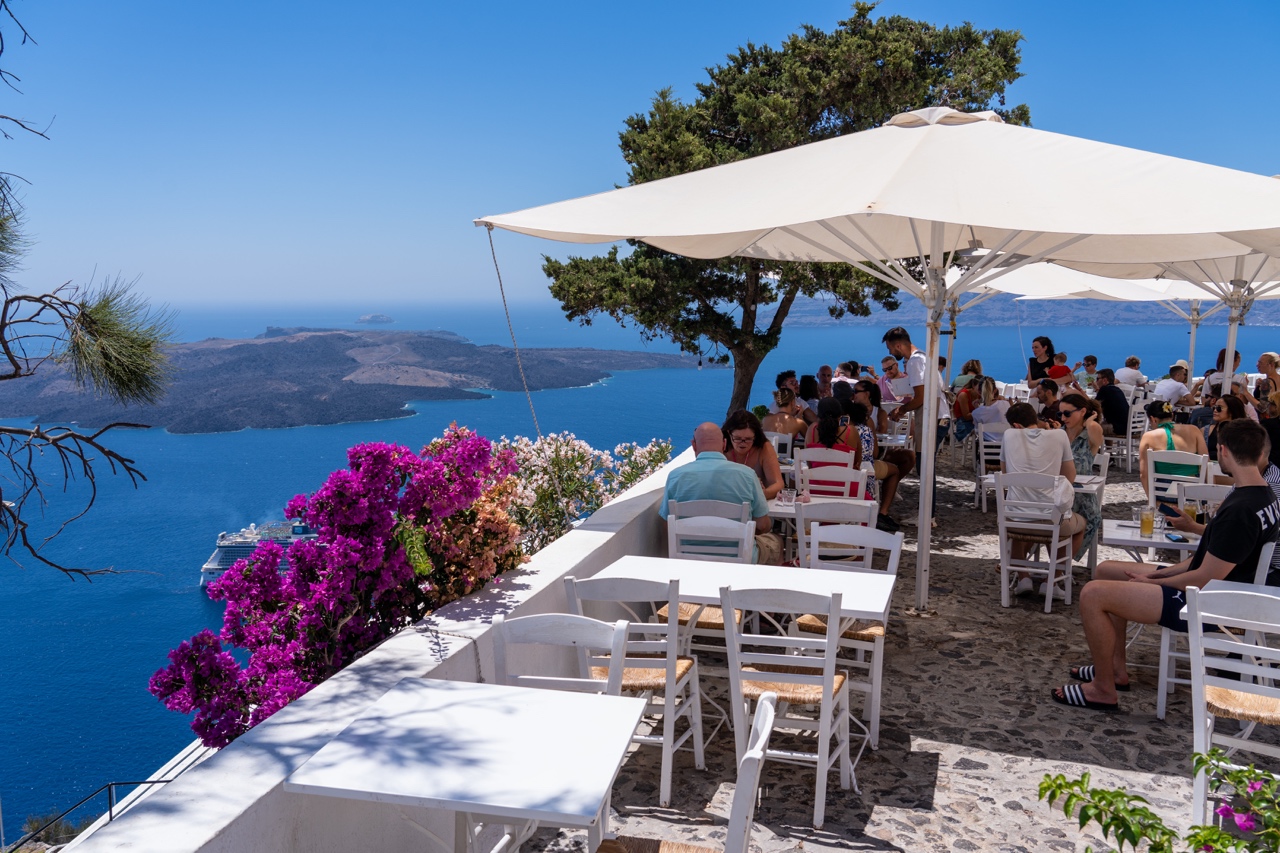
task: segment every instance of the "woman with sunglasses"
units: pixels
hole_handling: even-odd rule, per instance
[[[766,438],[760,422],[754,414],[745,410],[739,410],[730,414],[721,428],[727,438],[725,455],[728,460],[751,468],[760,480],[766,499],[771,501],[784,486],[778,458],[774,447]]]
[[[1097,404],[1081,394],[1072,393],[1065,395],[1058,405],[1062,428],[1066,433],[1069,441],[1077,476],[1085,476],[1091,474],[1095,455],[1103,445],[1103,432],[1100,421],[1100,414]],[[1102,522],[1099,505],[1094,494],[1077,491],[1074,497],[1072,511],[1086,520],[1083,537],[1073,556],[1077,561],[1088,551],[1093,538],[1101,527]]]
[[[1247,417],[1244,403],[1237,397],[1230,395],[1216,398],[1212,407],[1212,420],[1209,426],[1205,427],[1202,436],[1204,449],[1196,452],[1208,453],[1210,460],[1217,461],[1218,453],[1217,429],[1223,423],[1233,420]]]

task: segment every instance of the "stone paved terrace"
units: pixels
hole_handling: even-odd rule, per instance
[[[793,765],[767,762],[752,844],[768,853],[791,850],[1016,851],[1111,849],[1092,828],[1087,833],[1036,797],[1044,773],[1092,774],[1095,785],[1119,786],[1146,797],[1170,824],[1185,830],[1190,811],[1190,706],[1186,687],[1171,696],[1166,721],[1155,718],[1155,643],[1139,640],[1134,660],[1149,666],[1133,670],[1134,691],[1121,695],[1122,714],[1110,714],[1067,708],[1049,702],[1049,690],[1067,681],[1068,666],[1088,661],[1076,600],[1043,613],[1043,599],[1015,599],[1009,610],[999,607],[994,501],[988,515],[969,508],[973,485],[960,468],[951,469],[944,449],[938,495],[942,505],[936,530],[931,603],[938,616],[926,619],[903,614],[914,601],[914,556],[904,555],[887,636],[880,749],[866,752],[855,770],[862,794],[840,790],[833,772],[823,831],[812,829],[813,770]],[[721,846],[735,778],[732,736],[726,729],[709,746],[707,771],[695,770],[691,752],[677,754],[671,808],[657,807],[659,751],[648,746],[632,751],[613,793],[614,829],[623,834]],[[1136,476],[1113,471],[1103,515],[1124,518],[1142,495]],[[581,836],[547,831],[534,838],[529,849],[581,849]],[[910,480],[899,506],[915,506],[915,480]],[[1124,558],[1121,552],[1103,547],[1099,558]],[[1087,574],[1082,565],[1075,573],[1079,584]],[[850,700],[860,709],[861,697],[854,692]],[[907,550],[915,551],[909,528]]]

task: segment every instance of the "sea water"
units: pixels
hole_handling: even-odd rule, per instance
[[[166,663],[166,651],[204,627],[218,629],[222,610],[198,588],[199,567],[212,551],[217,533],[281,518],[283,505],[293,494],[315,490],[329,472],[344,465],[346,448],[364,441],[391,441],[419,448],[454,421],[491,437],[533,434],[533,419],[524,393],[495,393],[490,399],[413,404],[414,416],[389,421],[204,435],[173,435],[157,430],[110,433],[108,445],[135,460],[148,479],[135,490],[121,477],[101,476],[98,504],[50,545],[50,554],[65,564],[114,568],[120,573],[78,583],[32,561],[0,567],[0,796],[6,840],[14,841],[25,816],[65,808],[105,782],[145,778],[192,739],[187,718],[166,710],[145,690],[150,674]],[[541,391],[531,395],[543,432],[571,431],[596,446],[611,449],[620,442],[670,437],[681,450],[697,422],[722,420],[731,387],[729,369],[623,371],[589,387]],[[1087,352],[1099,356],[1101,366],[1119,366],[1126,355],[1139,353],[1149,374],[1162,375],[1166,364],[1187,356],[1187,331],[1173,326],[1128,328],[1047,326],[960,329],[954,359],[981,358],[986,372],[1006,380],[1022,377],[1031,336],[1047,333],[1075,361]],[[184,312],[177,318],[182,339],[253,336],[269,325],[352,326],[359,314],[378,309],[396,318],[392,329],[447,328],[482,344],[510,344],[501,310],[353,307]],[[768,403],[774,373],[786,368],[812,374],[820,364],[853,359],[878,365],[882,327],[791,327],[759,371],[751,403]],[[675,350],[669,343],[649,343],[607,321],[584,330],[545,308],[515,307],[513,321],[520,345]],[[1259,351],[1280,349],[1280,329],[1242,328],[1239,345],[1249,366]],[[1224,340],[1222,326],[1201,328],[1197,365],[1204,370]],[[51,493],[44,530],[85,495],[81,483],[67,494]],[[922,342],[923,329],[910,330]]]

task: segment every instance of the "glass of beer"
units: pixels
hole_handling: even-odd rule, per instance
[[[1154,535],[1155,519],[1155,508],[1148,506],[1140,509],[1139,520],[1139,530],[1142,537],[1149,538]]]

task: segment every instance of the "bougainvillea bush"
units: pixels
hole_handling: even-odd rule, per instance
[[[1146,799],[1123,790],[1091,787],[1088,772],[1078,779],[1068,779],[1063,775],[1046,775],[1040,785],[1039,796],[1051,804],[1062,798],[1064,814],[1078,820],[1081,829],[1091,822],[1099,825],[1105,838],[1114,842],[1118,850],[1146,848],[1151,853],[1257,853],[1280,850],[1280,793],[1276,777],[1252,765],[1240,766],[1231,763],[1221,750],[1215,748],[1207,755],[1197,753],[1193,757],[1193,772],[1206,771],[1209,789],[1224,800],[1215,810],[1220,825],[1194,826],[1182,837],[1149,808]]]
[[[572,523],[593,513],[610,500],[661,467],[669,460],[673,448],[670,441],[656,439],[643,446],[633,443],[619,444],[612,453],[594,448],[570,432],[544,435],[536,441],[521,436],[509,442],[504,438],[501,445],[513,452],[518,463],[521,494],[514,508],[515,516],[523,531],[525,548],[531,552],[537,551],[566,532]]]
[[[191,728],[207,746],[222,747],[402,628],[526,560],[511,509],[521,490],[514,453],[456,425],[418,454],[397,444],[371,443],[350,448],[347,468],[334,472],[312,496],[298,495],[285,506],[286,517],[304,520],[318,536],[290,544],[287,571],[278,571],[283,553],[275,543],[262,543],[248,560],[239,561],[208,589],[211,598],[227,602],[221,632],[203,631],[169,653],[170,664],[153,675],[148,689],[171,710],[196,714]],[[235,646],[248,654],[244,666],[227,650]]]

